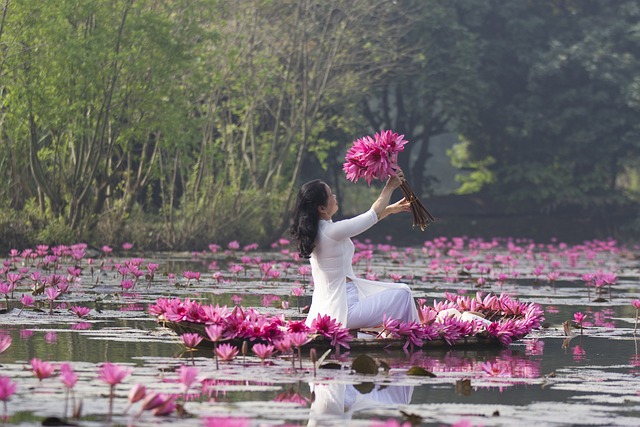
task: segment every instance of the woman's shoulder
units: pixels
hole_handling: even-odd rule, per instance
[[[338,223],[349,222],[373,222],[373,223],[377,222],[377,214],[372,208],[366,211],[354,216],[345,218],[338,221],[334,222],[334,224]]]

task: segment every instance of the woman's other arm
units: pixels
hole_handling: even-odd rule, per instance
[[[406,212],[411,210],[411,203],[404,198],[397,202],[387,206],[383,212],[378,218],[378,220],[381,220],[387,216],[398,213],[402,212]]]
[[[395,176],[390,177],[377,199],[370,208],[377,214],[378,221],[391,214],[401,212],[409,209],[409,203],[403,199],[402,200],[391,205],[389,203],[392,194],[395,189],[399,187],[404,180],[404,175],[402,170],[398,169]]]

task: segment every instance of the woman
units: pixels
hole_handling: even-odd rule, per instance
[[[314,287],[313,297],[306,323],[309,327],[318,315],[328,315],[349,329],[376,327],[382,325],[384,317],[409,322],[418,320],[418,314],[411,291],[406,284],[377,282],[356,277],[352,267],[352,259],[355,248],[350,238],[364,232],[380,220],[389,215],[411,210],[409,202],[404,199],[392,204],[388,204],[392,194],[404,179],[403,171],[398,170],[396,176],[390,177],[378,198],[367,212],[349,219],[333,222],[332,218],[338,209],[337,201],[329,186],[320,180],[311,181],[303,185],[298,194],[294,210],[290,231],[301,257],[310,258]]]

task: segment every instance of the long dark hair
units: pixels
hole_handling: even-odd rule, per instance
[[[306,183],[302,186],[298,193],[296,201],[292,214],[290,229],[290,234],[295,241],[299,255],[304,258],[309,258],[315,246],[315,242],[318,231],[320,216],[318,207],[327,205],[328,199],[326,184],[321,180],[317,179]]]

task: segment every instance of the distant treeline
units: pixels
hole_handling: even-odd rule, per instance
[[[353,206],[369,197],[365,183],[345,185],[341,165],[348,145],[357,137],[382,129],[394,129],[411,141],[400,161],[415,191],[428,198],[435,179],[425,167],[431,138],[446,132],[458,134],[461,142],[450,151],[452,164],[460,169],[460,194],[481,194],[500,199],[508,213],[547,214],[566,208],[601,215],[621,207],[635,209],[640,189],[640,4],[635,0],[314,0],[92,0],[20,1],[0,0],[0,240],[5,248],[80,241],[116,245],[127,240],[148,249],[200,249],[213,242],[269,243],[284,233],[292,200],[301,182],[320,176],[332,185],[345,205]]]

